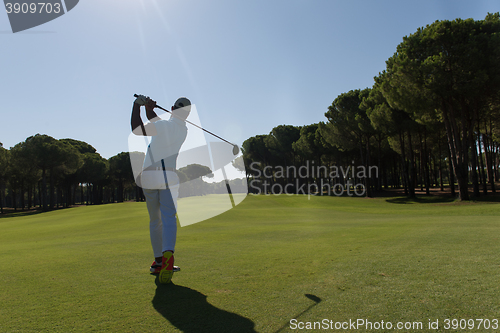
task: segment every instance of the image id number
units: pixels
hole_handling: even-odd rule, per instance
[[[60,3],[53,4],[51,3],[5,3],[7,14],[15,13],[16,14],[21,13],[26,14],[31,13],[29,14],[40,13],[48,13],[46,14],[54,13],[58,14],[61,10],[61,6]]]
[[[449,329],[457,330],[458,329],[470,329],[468,330],[477,329],[498,329],[499,325],[498,319],[491,319],[493,320],[485,319],[444,319],[444,329],[448,330]]]

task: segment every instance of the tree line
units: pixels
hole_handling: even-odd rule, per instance
[[[0,207],[2,214],[5,207],[24,210],[37,206],[46,211],[59,207],[67,207],[78,204],[101,204],[135,199],[139,200],[143,198],[142,193],[134,184],[129,154],[125,152],[120,153],[108,159],[103,158],[91,145],[85,142],[73,139],[56,139],[47,135],[36,134],[17,144],[9,150],[4,148],[0,142]]]
[[[500,128],[500,15],[488,13],[484,20],[462,19],[437,21],[403,38],[396,51],[386,62],[386,69],[377,75],[371,88],[352,90],[336,97],[325,113],[326,121],[306,126],[277,125],[269,134],[251,137],[243,143],[242,150],[249,183],[261,185],[265,174],[271,185],[293,182],[289,174],[276,176],[280,166],[285,168],[296,167],[306,164],[327,167],[299,178],[300,183],[333,185],[345,182],[345,177],[336,177],[328,172],[332,166],[378,166],[378,176],[360,176],[358,180],[366,189],[366,196],[373,196],[373,191],[385,188],[403,188],[407,196],[414,197],[417,188],[429,194],[432,187],[438,187],[444,191],[446,186],[462,200],[469,200],[471,191],[475,197],[496,191],[495,182],[499,182]],[[323,193],[324,187],[317,191]]]

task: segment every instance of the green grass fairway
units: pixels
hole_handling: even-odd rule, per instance
[[[72,208],[48,213],[0,218],[0,332],[232,332],[309,332],[313,330],[290,330],[290,320],[294,318],[303,323],[330,320],[334,323],[365,319],[373,323],[422,322],[423,329],[392,330],[399,332],[499,332],[493,328],[493,319],[500,319],[500,204],[483,202],[471,203],[441,202],[434,199],[413,201],[397,198],[364,199],[360,198],[283,196],[249,196],[236,208],[203,222],[179,228],[175,261],[183,271],[174,274],[173,285],[157,285],[155,276],[148,274],[153,257],[149,241],[148,217],[145,203],[129,203]],[[446,319],[490,319],[491,329],[444,330]],[[439,322],[438,330],[428,330],[429,320]],[[368,330],[363,326],[356,331],[386,332],[391,330]],[[352,331],[331,329],[337,332]]]

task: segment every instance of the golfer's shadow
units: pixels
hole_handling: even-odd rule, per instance
[[[201,332],[255,332],[253,322],[247,318],[241,316],[215,307],[207,302],[207,296],[195,290],[183,286],[179,286],[172,283],[164,285],[159,283],[157,277],[155,282],[157,286],[156,292],[152,302],[154,308],[173,325],[182,331],[187,333],[194,332],[198,333]]]

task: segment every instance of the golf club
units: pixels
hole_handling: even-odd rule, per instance
[[[239,148],[237,145],[230,142],[211,132],[189,121],[184,119],[183,121],[192,125],[204,131],[221,140],[233,146],[233,151],[232,149],[233,155],[237,155],[239,152]],[[158,108],[166,112],[173,114],[172,112],[158,105],[155,105],[155,108]],[[140,96],[138,94],[134,94],[134,97],[138,98],[136,97]]]
[[[312,304],[305,310],[298,314],[293,317],[292,318],[296,319],[301,316],[305,313],[309,311],[315,306],[319,304],[322,300],[321,298],[315,295],[311,294],[305,294],[306,297],[314,302],[314,304]],[[289,326],[289,322],[286,323],[279,329],[274,333],[278,333],[283,330]]]

